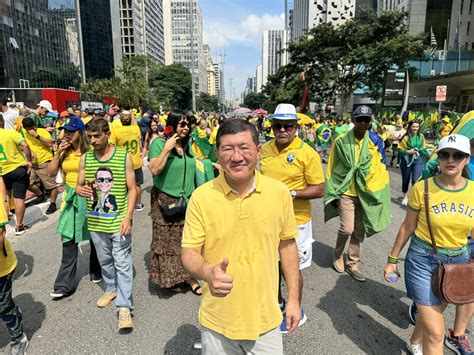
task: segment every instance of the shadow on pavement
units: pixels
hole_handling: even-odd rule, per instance
[[[14,299],[15,303],[20,307],[23,317],[24,330],[27,335],[29,339],[32,339],[35,333],[41,328],[42,324],[46,317],[46,309],[44,304],[40,302],[34,300],[33,296],[29,293],[18,294]],[[3,323],[0,327],[0,349],[5,347],[10,343],[10,339],[5,326],[4,328]],[[15,288],[15,284],[13,282],[13,289]]]
[[[323,268],[328,268],[332,267],[332,263],[333,247],[327,246],[327,245],[317,241],[316,241],[312,244],[313,252],[313,258],[312,256],[313,262],[314,262],[319,266]],[[334,244],[336,241],[336,239],[334,239]]]
[[[405,348],[405,341],[399,338],[394,332],[383,325],[371,315],[362,309],[369,306],[378,316],[400,328],[407,329],[410,325],[407,314],[407,305],[400,300],[405,297],[405,293],[387,285],[368,279],[363,283],[356,282],[350,275],[340,275],[334,288],[323,297],[317,307],[329,316],[335,329],[339,335],[345,335],[366,354],[394,354]]]
[[[15,252],[18,262],[13,278],[13,282],[14,281],[22,277],[27,277],[31,275],[33,271],[34,263],[34,258],[30,255],[25,254],[23,251],[15,251]]]
[[[164,349],[164,354],[199,354],[202,352],[193,348],[194,343],[201,341],[201,335],[200,331],[196,326],[188,324],[184,324],[178,328],[177,333],[174,337],[167,342]]]

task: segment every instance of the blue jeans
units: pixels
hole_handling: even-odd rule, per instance
[[[116,307],[123,307],[133,309],[132,300],[133,274],[133,267],[131,251],[131,235],[121,237],[119,232],[111,234],[107,233],[90,231],[91,237],[95,246],[99,262],[101,266],[102,275],[107,292],[117,291],[117,296],[115,301]]]
[[[407,161],[403,157],[400,164],[402,179],[402,191],[405,195],[407,193],[409,188],[410,178],[411,176],[412,185],[414,185],[422,175],[422,171],[425,163],[421,157],[419,157],[408,167]]]

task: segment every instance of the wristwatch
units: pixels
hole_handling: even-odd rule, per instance
[[[290,193],[293,199],[295,199],[297,195],[297,192],[295,190],[291,190]]]

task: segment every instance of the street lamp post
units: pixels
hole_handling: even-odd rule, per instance
[[[194,49],[194,9],[193,4],[194,6],[194,0],[189,0],[190,12],[190,33],[191,55],[191,64],[192,86],[192,109],[195,113],[196,111],[196,103],[195,82],[195,70]]]

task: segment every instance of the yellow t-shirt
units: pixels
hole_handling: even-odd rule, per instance
[[[85,126],[86,125],[93,119],[93,116],[88,116],[81,118],[81,119]]]
[[[437,183],[436,178],[429,178],[429,185],[430,220],[436,241],[438,247],[447,248],[457,248],[461,247],[467,243],[467,238],[474,226],[474,181],[466,180],[466,185],[461,189],[454,191],[447,190]],[[424,198],[424,181],[420,181],[415,184],[409,195],[408,205],[411,209],[419,212],[415,235],[431,244],[431,240],[426,220],[426,216]]]
[[[138,169],[142,167],[142,162],[140,154],[141,136],[141,132],[139,126],[134,124],[127,126],[120,125],[115,127],[110,136],[109,142],[114,145],[122,148],[126,150],[131,156],[133,164],[134,169]]]
[[[82,154],[76,154],[74,151],[70,150],[66,152],[61,165],[63,173],[63,178],[66,184],[71,188],[75,188],[77,184],[78,176],[80,161]]]
[[[26,164],[26,161],[20,148],[19,145],[22,142],[26,140],[19,132],[15,131],[17,130],[0,128],[0,177]]]
[[[214,127],[214,129],[213,129],[209,138],[209,142],[211,145],[215,145],[216,144],[216,140],[217,134],[219,127]]]
[[[196,128],[198,133],[198,137],[201,138],[207,138],[206,129],[203,129],[198,126]]]
[[[23,128],[23,133],[32,153],[34,153],[33,163],[40,165],[52,160],[53,156],[50,146],[45,145],[42,141],[32,136],[27,132]],[[41,128],[37,128],[36,131],[39,136],[48,140],[52,140],[51,134],[45,129]]]
[[[452,123],[446,123],[440,133],[441,138],[443,138],[449,135],[453,128],[454,127],[450,124]]]
[[[213,297],[207,284],[203,284],[203,292],[199,315],[200,324],[231,339],[257,340],[262,334],[275,328],[281,323],[282,317],[278,304],[278,249],[280,241],[295,238],[297,234],[291,199],[288,188],[282,183],[256,172],[253,191],[244,197],[236,195],[227,183],[224,174],[220,174],[217,178],[203,185],[194,191],[188,205],[182,243],[183,248],[196,248],[201,247],[204,260],[212,265],[221,263],[225,256],[230,260],[226,271],[234,277],[233,288],[230,294],[223,298]]]
[[[356,164],[359,162],[360,154],[362,147],[363,142],[364,140],[363,138],[359,140],[360,139],[355,138],[355,141],[354,160]],[[356,197],[357,195],[355,180],[356,179],[352,179],[352,181],[348,189],[344,194],[345,195]]]
[[[268,176],[282,182],[291,190],[300,190],[305,188],[309,185],[316,185],[324,183],[324,174],[319,154],[313,149],[302,141],[299,137],[295,137],[292,143],[286,148],[279,153],[277,149],[275,139],[263,145],[260,157],[260,169],[263,175]],[[301,225],[310,221],[312,217],[311,212],[311,204],[310,200],[296,199],[293,202],[295,216],[297,225]]]
[[[4,243],[7,256],[4,255],[1,244],[0,247],[0,277],[3,277],[11,273],[16,268],[17,264],[17,260],[16,256],[11,247],[9,242],[5,237]],[[5,199],[4,191],[1,191],[0,196],[1,200],[0,207],[0,227],[4,228],[8,223],[8,217],[5,208],[5,203],[3,203],[4,197]]]

